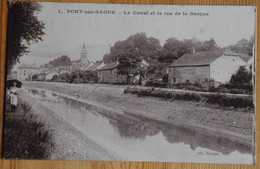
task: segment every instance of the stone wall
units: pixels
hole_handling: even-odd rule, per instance
[[[205,80],[210,78],[210,70],[209,66],[192,66],[188,67],[171,67],[169,73],[169,83],[172,84],[176,84],[186,82],[188,81],[192,83],[197,82],[195,81],[201,82]]]
[[[98,82],[101,83],[109,83],[113,84],[115,83],[120,84],[127,83],[127,76],[123,75],[119,75],[117,72],[117,71],[116,67],[115,69],[103,70],[98,71]]]

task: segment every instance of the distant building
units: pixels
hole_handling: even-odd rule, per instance
[[[41,70],[40,67],[35,64],[24,64],[24,63],[18,67],[17,70],[17,79],[22,80],[30,80],[32,79],[32,75],[40,73]]]
[[[17,71],[12,71],[11,73],[11,77],[9,78],[16,79],[17,79]]]
[[[98,60],[100,61],[97,61],[90,66],[87,70],[88,71],[94,71],[92,72],[96,71],[105,66],[105,65],[103,60]]]
[[[118,61],[114,61],[116,62],[112,62],[104,66],[98,70],[98,82],[101,83],[108,83],[117,84],[115,83],[120,84],[127,83],[127,77],[126,75],[122,75],[118,74],[117,69],[118,71],[117,67],[118,65]]]
[[[119,62],[117,61],[113,62],[112,62],[104,66],[99,69],[98,70],[98,82],[101,83],[107,83],[122,84],[127,83],[127,75],[122,75],[118,74],[118,70],[117,67]],[[150,65],[149,64],[147,61],[143,60],[142,59],[141,66],[141,67],[146,68]],[[99,67],[104,64],[100,64],[100,65],[96,67]],[[140,77],[140,74],[135,75]],[[134,78],[133,76],[132,78]]]
[[[192,83],[197,82],[202,82],[206,80],[212,79],[217,82],[222,83],[228,82],[233,74],[237,71],[240,66],[245,66],[248,64],[242,59],[241,59],[240,55],[229,50],[224,51],[222,50],[217,50],[213,51],[205,51],[185,54],[178,59],[169,66],[169,73],[168,80],[170,84],[175,84],[182,83],[187,81]]]
[[[59,74],[70,73],[70,66],[59,66],[58,70]]]
[[[87,55],[87,51],[85,43],[83,43],[83,46],[81,50],[81,58],[80,59],[83,65],[91,62],[89,61]]]
[[[81,56],[79,60],[75,61],[73,61],[70,68],[70,72],[75,72],[73,71],[79,70],[83,67],[86,67],[90,65],[91,64],[89,60],[88,59],[87,55],[87,51],[85,43],[84,43],[82,48],[81,51]]]
[[[45,80],[51,80],[55,75],[59,75],[59,72],[55,69],[53,69],[45,73]]]
[[[90,63],[86,64],[78,69],[82,70],[88,70],[93,64],[93,62],[88,62]]]

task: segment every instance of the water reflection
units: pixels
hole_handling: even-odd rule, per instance
[[[215,163],[219,159],[221,163],[226,160],[236,160],[240,159],[251,161],[253,156],[247,153],[253,153],[250,144],[239,143],[238,141],[220,137],[214,133],[206,131],[196,130],[196,128],[191,129],[177,126],[176,125],[158,121],[135,115],[130,112],[125,112],[122,114],[106,109],[101,106],[94,105],[71,98],[59,95],[49,91],[41,91],[32,89],[28,89],[29,93],[31,94],[54,112],[72,124],[78,129],[95,141],[110,150],[120,154],[127,160],[141,160],[148,161],[152,160],[159,161],[176,161],[185,162],[184,157],[189,162],[200,162],[196,160],[198,151],[211,152],[222,152],[219,154],[230,154],[230,159],[225,156],[212,159]],[[209,163],[211,157],[206,156],[204,157]],[[179,156],[183,154],[182,158]]]

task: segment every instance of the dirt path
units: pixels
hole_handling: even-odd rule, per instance
[[[221,135],[225,135],[228,137],[236,137],[238,141],[245,140],[241,142],[251,143],[253,132],[253,110],[242,111],[232,110],[227,110],[198,105],[196,102],[182,101],[168,101],[155,98],[142,98],[131,95],[123,94],[124,88],[127,86],[106,85],[98,84],[73,84],[38,82],[31,82],[24,85],[25,87],[45,89],[72,96],[79,95],[80,98],[93,101],[96,101],[110,107],[119,108],[126,112],[132,113],[137,115],[141,115],[155,119],[164,121],[182,126],[199,127],[202,133],[205,128]]]
[[[19,93],[21,101],[25,102],[31,106],[32,106],[33,112],[38,116],[40,120],[45,122],[47,128],[52,131],[54,135],[53,140],[53,149],[50,156],[50,159],[69,160],[102,160],[100,161],[109,160],[107,161],[119,159],[121,158],[115,156],[113,152],[108,152],[101,146],[97,144],[89,138],[80,132],[70,124],[65,121],[50,110],[42,105],[39,101],[29,96],[24,90]]]

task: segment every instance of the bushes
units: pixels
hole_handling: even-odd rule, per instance
[[[227,107],[242,108],[249,107],[253,107],[253,98],[251,97],[240,97],[230,96],[214,94],[209,96],[207,101],[208,103],[217,104],[221,106]]]
[[[128,93],[135,94],[140,97],[143,96],[148,96],[157,97],[165,99],[174,99],[178,100],[195,101],[206,101],[207,103],[221,105],[219,106],[229,107],[240,108],[253,107],[253,97],[251,96],[239,96],[222,94],[214,93],[206,94],[191,92],[184,92],[160,90],[150,89],[129,88],[128,88],[126,89],[125,89],[124,93]]]
[[[37,116],[30,114],[31,107],[24,103],[20,103],[17,108],[17,112],[13,113],[6,111],[4,127],[4,131],[3,156],[5,158],[11,158],[34,159],[38,159],[47,158],[52,148],[52,132],[46,129],[43,122],[39,122]]]
[[[166,88],[167,84],[166,82],[162,81],[148,81],[146,84],[146,86],[157,87]]]
[[[72,74],[66,73],[62,74],[58,76],[59,75],[54,75],[51,81],[57,82],[61,82],[76,83],[93,83],[97,82],[98,77],[97,72],[87,71],[79,70],[77,70],[71,73]]]

